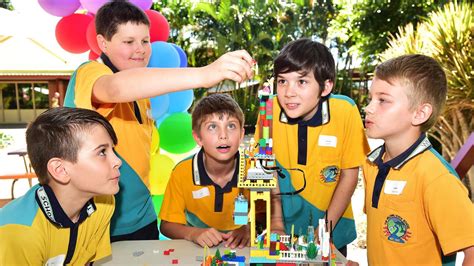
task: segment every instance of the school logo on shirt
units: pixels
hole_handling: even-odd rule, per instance
[[[336,166],[328,166],[323,169],[322,169],[320,173],[320,177],[321,181],[325,183],[329,183],[336,182],[340,171],[339,172],[339,168]]]
[[[385,225],[383,229],[385,234],[388,238],[388,240],[403,244],[404,243],[411,237],[411,233],[409,230],[410,226],[409,226],[408,222],[401,217],[393,214],[388,216],[385,222]]]

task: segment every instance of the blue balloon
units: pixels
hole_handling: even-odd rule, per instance
[[[160,41],[156,41],[151,44],[152,52],[148,65],[148,67],[167,68],[176,68],[180,66],[180,57],[176,49],[169,43]]]
[[[151,109],[151,113],[152,119],[156,121],[157,120],[163,116],[168,110],[170,101],[170,98],[168,94],[163,94],[165,95],[162,95],[150,98]]]
[[[180,91],[167,94],[169,95],[169,104],[168,113],[170,114],[180,112],[185,112],[189,109],[192,104],[194,97],[193,90],[187,90],[183,91]]]
[[[177,45],[173,43],[170,44],[177,50],[177,51],[179,55],[180,59],[180,66],[178,67],[187,67],[187,56],[185,52],[182,48]]]

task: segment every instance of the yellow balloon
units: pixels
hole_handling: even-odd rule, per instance
[[[150,172],[149,176],[150,180],[150,190],[152,195],[160,195],[164,194],[170,175],[175,165],[174,161],[166,155],[160,154],[152,154],[150,161]]]
[[[159,153],[159,148],[160,140],[159,133],[156,127],[154,125],[153,127],[152,134],[151,149],[151,153],[149,154],[153,155]]]

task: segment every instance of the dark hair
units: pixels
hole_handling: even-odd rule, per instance
[[[245,126],[244,125],[244,116],[242,111],[240,107],[234,99],[230,96],[226,94],[212,94],[201,99],[195,106],[192,113],[192,128],[197,134],[199,131],[199,129],[202,123],[206,118],[208,116],[214,114],[223,115],[227,115],[231,117],[235,117],[239,122],[241,127]]]
[[[97,34],[101,34],[106,40],[110,41],[112,37],[116,34],[120,25],[130,22],[137,24],[144,24],[150,27],[150,22],[145,12],[138,7],[131,3],[125,0],[113,0],[103,5],[98,11],[96,15],[95,25]]]
[[[423,103],[429,103],[432,107],[432,115],[425,123],[421,125],[421,131],[425,132],[434,125],[445,103],[447,92],[447,81],[445,73],[439,63],[431,57],[419,54],[414,54],[410,55],[403,55],[386,61],[377,66],[375,70],[375,77],[391,84],[398,81],[401,86],[407,87],[408,98],[412,109]]]
[[[92,110],[77,108],[58,107],[47,110],[37,117],[34,121],[30,123],[26,131],[26,136],[27,150],[30,161],[41,184],[48,184],[50,177],[47,168],[47,164],[51,158],[60,158],[75,163],[77,160],[77,156],[81,143],[79,135],[86,130],[91,128],[96,125],[101,125],[106,129],[114,144],[117,144],[117,137],[113,128],[109,122],[100,114]]]
[[[306,74],[312,71],[316,80],[321,88],[325,87],[325,81],[330,79],[334,84],[336,73],[334,59],[328,47],[318,42],[306,38],[302,38],[291,42],[286,45],[274,61],[274,73],[275,79],[280,73],[299,72]]]

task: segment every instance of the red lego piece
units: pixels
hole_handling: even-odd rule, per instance
[[[174,252],[174,249],[169,249],[169,252]]]
[[[178,264],[179,263],[178,259],[173,259],[171,263],[172,264]]]
[[[167,250],[166,250],[162,253],[165,255],[170,255],[170,252]]]

